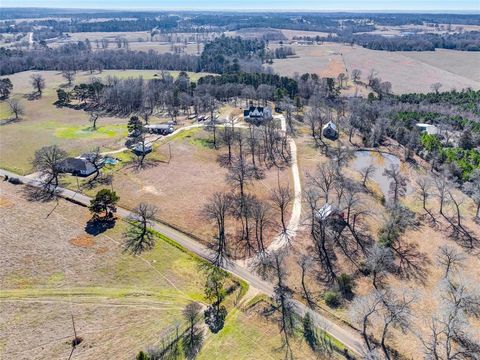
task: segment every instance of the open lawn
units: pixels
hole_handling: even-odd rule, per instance
[[[475,52],[463,52],[451,50],[438,50],[434,52],[393,52],[369,50],[358,46],[349,46],[333,43],[325,43],[321,45],[291,45],[296,52],[295,56],[285,59],[275,59],[272,68],[278,73],[291,76],[296,73],[316,73],[324,77],[336,77],[342,72],[348,75],[354,69],[362,70],[362,81],[366,80],[373,68],[382,81],[390,81],[393,85],[392,89],[394,93],[423,92],[431,91],[430,86],[437,81],[443,84],[442,90],[449,90],[453,88],[460,89],[470,87],[474,89],[480,89],[480,54]]]
[[[10,116],[7,104],[0,101],[0,112],[2,123],[0,127],[0,167],[24,174],[32,171],[30,163],[35,151],[43,146],[56,144],[63,148],[72,155],[76,156],[98,146],[104,151],[117,149],[123,147],[127,131],[126,124],[128,119],[115,117],[101,117],[97,122],[97,131],[90,129],[89,115],[86,111],[63,107],[59,108],[54,104],[57,99],[56,89],[64,85],[65,81],[60,72],[52,71],[34,72],[41,73],[45,79],[46,87],[41,99],[29,100],[25,97],[32,92],[30,78],[33,73],[29,71],[8,76],[14,85],[12,97],[19,99],[25,108],[25,115],[17,122],[7,122]],[[122,78],[141,76],[146,79],[152,79],[159,71],[145,71],[128,70],[124,71],[107,71],[91,74],[87,72],[78,73],[75,78],[75,83],[88,82],[91,77],[105,78],[109,76],[116,76]],[[198,79],[202,74],[191,73],[192,80]],[[171,72],[174,77],[179,72]]]

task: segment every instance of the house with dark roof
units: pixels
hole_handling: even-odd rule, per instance
[[[272,113],[270,108],[269,107],[251,106],[247,109],[244,109],[244,120],[247,121],[258,123],[272,119]]]
[[[59,163],[59,170],[65,173],[69,173],[76,176],[88,176],[92,174],[96,171],[95,167],[92,162],[85,158],[80,158],[68,157]]]
[[[323,126],[322,131],[322,135],[326,138],[331,140],[335,140],[338,139],[338,130],[336,125],[331,121],[330,121],[325,125]]]

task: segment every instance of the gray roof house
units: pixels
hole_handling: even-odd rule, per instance
[[[323,136],[331,140],[335,140],[338,139],[338,130],[336,125],[331,121],[330,121],[325,125],[323,126],[322,131]]]
[[[68,157],[59,163],[59,168],[61,172],[67,173],[71,173],[72,175],[83,176],[88,176],[92,174],[96,171],[94,166],[88,159],[82,158],[78,158]]]
[[[244,110],[244,120],[258,123],[267,120],[271,120],[272,118],[272,113],[270,108],[268,107],[260,107],[250,106],[249,108]]]

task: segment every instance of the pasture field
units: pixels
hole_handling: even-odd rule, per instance
[[[301,73],[315,73],[327,77],[337,77],[340,72],[348,74],[354,69],[362,70],[362,80],[365,81],[372,68],[383,81],[390,81],[393,85],[392,89],[394,93],[423,92],[431,91],[430,85],[436,82],[442,83],[445,91],[455,88],[459,90],[468,87],[475,89],[480,89],[480,54],[473,52],[462,52],[451,50],[438,50],[434,52],[391,52],[370,50],[357,46],[349,46],[333,43],[325,43],[321,45],[291,45],[296,52],[295,56],[285,59],[276,59],[271,67],[277,73],[291,76],[301,69]]]
[[[141,202],[146,202],[159,205],[158,218],[163,221],[205,240],[209,240],[214,233],[213,225],[203,215],[203,208],[215,192],[230,192],[233,186],[227,182],[227,169],[219,165],[217,161],[218,155],[226,154],[227,150],[224,146],[218,150],[213,149],[212,133],[201,128],[193,128],[156,142],[153,153],[145,158],[153,162],[142,170],[136,170],[130,163],[133,157],[130,151],[114,155],[125,160],[113,169],[113,188],[120,197],[120,204],[127,208],[133,208]],[[264,172],[265,177],[259,180],[253,180],[247,184],[247,190],[264,200],[268,199],[272,190],[276,188],[279,180],[282,185],[290,184],[293,188],[290,167],[278,170],[274,167]],[[69,176],[64,179],[65,185],[72,189],[77,189],[77,183],[74,177]],[[275,221],[275,227],[264,237],[267,245],[273,237],[280,229]],[[88,194],[93,196],[100,187],[91,189],[85,188],[81,190]],[[231,224],[227,229],[232,236],[236,230],[236,224]],[[219,127],[216,132],[219,139],[223,130]],[[105,169],[103,173],[110,174],[109,170]]]
[[[74,351],[74,358],[96,359],[107,354],[114,359],[132,359],[139,351],[160,344],[163,337],[173,331],[176,323],[185,328],[181,312],[189,301],[205,302],[203,295],[204,276],[198,267],[200,261],[168,242],[158,238],[154,249],[139,256],[133,256],[121,250],[122,234],[126,225],[118,219],[115,227],[95,236],[89,235],[84,229],[90,215],[87,209],[61,199],[56,202],[31,202],[25,187],[2,182],[0,186],[0,244],[3,250],[0,254],[0,328],[9,330],[0,332],[0,357],[24,359],[69,358],[73,336],[72,315],[75,322],[75,329],[82,342]],[[275,359],[282,355],[282,343],[275,315],[266,318],[262,310],[268,303],[254,301],[255,290],[235,305],[234,298],[238,297],[238,289],[225,301],[229,311],[224,328],[216,335],[205,330],[205,341],[198,359],[227,359],[233,353],[238,354],[238,359]],[[292,341],[295,354],[307,359],[317,359],[299,335]],[[258,305],[250,306],[251,301]]]
[[[37,359],[54,358],[67,358],[71,349],[70,342],[73,337],[71,318],[73,314],[78,335],[83,338],[82,344],[75,350],[78,357],[84,359],[96,359],[102,354],[108,353],[117,359],[131,359],[138,351],[158,342],[162,335],[177,321],[182,322],[181,311],[190,300],[203,301],[203,290],[204,278],[198,267],[198,262],[188,254],[158,238],[155,249],[141,256],[135,257],[122,251],[121,244],[125,225],[120,219],[114,228],[95,236],[86,233],[85,225],[90,216],[87,209],[64,201],[41,203],[27,200],[23,187],[2,183],[0,189],[1,236],[0,273],[1,294],[0,299],[0,328],[9,330],[0,332],[0,357]]]
[[[30,163],[35,151],[43,146],[56,144],[63,148],[71,154],[76,156],[98,146],[104,151],[113,150],[123,147],[127,130],[126,126],[128,119],[116,117],[101,117],[97,123],[97,130],[93,131],[89,122],[89,115],[86,111],[64,107],[60,108],[53,104],[57,101],[56,89],[64,86],[65,81],[59,72],[53,71],[33,72],[29,71],[7,76],[13,83],[12,97],[19,99],[25,108],[25,115],[17,122],[8,122],[10,116],[6,102],[0,102],[0,114],[2,122],[0,126],[0,167],[24,174],[31,171]],[[116,76],[122,78],[141,76],[146,79],[152,79],[159,71],[145,71],[127,70],[125,71],[104,71],[100,74],[85,72],[78,73],[75,78],[75,83],[88,82],[91,77],[96,77],[104,79],[108,76]],[[46,87],[41,98],[36,100],[27,100],[28,95],[32,92],[30,78],[33,73],[41,73],[45,79]],[[197,79],[204,74],[190,73],[192,80]],[[179,72],[171,72],[174,77]]]

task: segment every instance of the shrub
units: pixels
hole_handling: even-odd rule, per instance
[[[338,288],[340,292],[344,298],[350,297],[352,294],[352,290],[354,285],[354,281],[352,277],[346,273],[342,273],[337,279],[337,282]]]
[[[340,294],[334,291],[328,291],[324,293],[323,297],[325,301],[326,304],[330,307],[335,308],[339,306],[340,306],[341,303]]]

